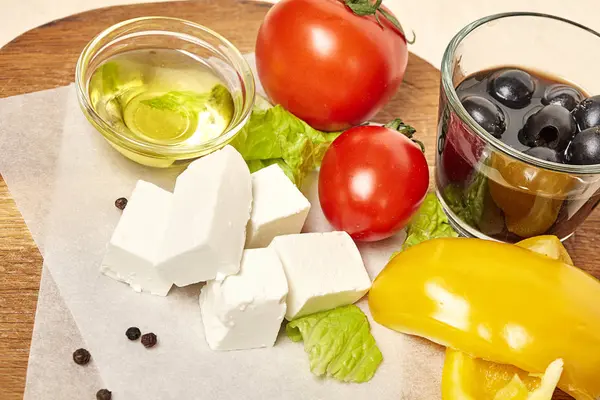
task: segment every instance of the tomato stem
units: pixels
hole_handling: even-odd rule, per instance
[[[420,147],[422,152],[425,153],[425,147],[423,143],[419,140],[413,138],[416,129],[411,126],[404,123],[402,119],[396,118],[385,125],[385,127],[399,132],[404,135],[415,143]]]
[[[379,12],[402,33],[405,41],[409,44],[415,44],[416,36],[413,30],[413,37],[410,41],[406,39],[406,35],[398,19],[391,13],[382,7],[382,0],[376,0],[373,4],[372,0],[343,0],[344,4],[353,11],[356,15],[363,16],[373,15],[379,25],[383,28],[381,21],[377,12]]]

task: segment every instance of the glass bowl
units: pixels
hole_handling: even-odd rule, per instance
[[[464,236],[503,241],[513,243],[528,237],[545,234],[555,235],[562,240],[568,238],[600,202],[600,165],[571,165],[545,161],[519,151],[502,142],[479,126],[462,105],[455,88],[467,77],[477,72],[507,66],[513,66],[560,78],[582,89],[591,95],[600,94],[600,84],[594,67],[599,61],[600,35],[586,27],[559,17],[534,13],[508,13],[485,17],[466,26],[452,40],[444,53],[441,70],[441,87],[436,158],[436,177],[437,195],[452,225]]]
[[[189,162],[223,147],[235,137],[250,117],[255,97],[255,83],[251,69],[241,53],[226,39],[217,33],[205,27],[186,20],[164,17],[143,17],[125,21],[114,25],[102,32],[86,45],[77,62],[75,80],[79,102],[85,116],[113,147],[127,157],[141,164],[162,168]],[[233,97],[234,109],[231,121],[223,133],[216,137],[193,145],[173,145],[146,141],[116,129],[104,119],[92,106],[89,87],[92,74],[106,60],[120,53],[145,49],[174,49],[184,52],[200,61],[222,80]]]

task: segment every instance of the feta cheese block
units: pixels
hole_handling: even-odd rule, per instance
[[[212,350],[238,350],[273,346],[277,336],[286,311],[286,299],[288,287],[282,265],[274,250],[270,248],[244,250],[240,271],[235,275],[228,276],[222,281],[210,281],[202,288],[200,296],[200,305],[206,340]]]
[[[358,249],[349,235],[345,232],[328,232],[324,233],[309,233],[281,236],[274,238],[270,246],[275,249],[282,263],[288,282],[289,292],[287,299],[287,306],[286,319],[290,320],[318,312],[354,303],[367,293],[371,285],[370,279],[367,273]]]
[[[148,182],[140,180],[131,195],[107,247],[107,251],[101,265],[101,272],[114,279],[127,283],[137,292],[147,292],[157,295],[166,296],[172,285],[172,281],[164,278],[159,274],[156,265],[159,247],[164,235],[172,201],[172,194]]]
[[[228,275],[238,273],[245,240],[245,230],[250,215],[252,199],[251,179],[249,170],[241,155],[232,146],[227,146],[222,149],[195,161],[177,178],[173,196],[173,206],[163,243],[158,269],[165,279],[174,282],[178,287],[215,279],[222,279]]]
[[[285,174],[278,165],[274,164],[252,174],[253,205],[250,220],[247,227],[246,248],[259,248],[268,246],[274,237],[282,235],[300,233],[310,209],[310,203]]]

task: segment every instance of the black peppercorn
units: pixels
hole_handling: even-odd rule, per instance
[[[96,394],[96,399],[99,400],[111,400],[112,398],[112,392],[106,389],[100,389]]]
[[[126,334],[126,335],[128,339],[133,341],[139,339],[141,335],[141,332],[139,328],[135,327],[131,327],[127,329]]]
[[[73,359],[76,364],[81,365],[85,365],[89,363],[91,356],[89,352],[85,349],[81,348],[76,350],[73,354]]]
[[[157,336],[153,333],[149,333],[142,335],[141,342],[146,348],[150,348],[155,346],[157,342]]]
[[[124,210],[127,205],[128,201],[126,198],[122,197],[115,200],[115,205],[118,209],[123,210]]]

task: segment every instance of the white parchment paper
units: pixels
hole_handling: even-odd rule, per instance
[[[64,87],[0,100],[0,167],[8,162],[16,167],[5,170],[4,177],[17,199],[18,207],[22,212],[37,245],[43,254],[45,247],[43,231],[49,209],[37,196],[38,190],[49,191],[54,182],[46,178],[56,156],[56,146],[47,146],[62,132],[70,87]],[[65,400],[74,398],[74,393],[83,395],[95,392],[104,385],[94,362],[82,368],[72,362],[72,351],[86,345],[47,268],[43,268],[39,292],[35,324],[32,337],[24,398],[28,400]],[[38,161],[28,169],[18,168],[19,163],[28,161],[36,153]],[[18,151],[12,152],[17,145]]]
[[[114,399],[190,399],[434,399],[440,397],[439,391],[443,356],[439,348],[427,342],[391,331],[372,322],[372,330],[385,360],[371,382],[359,385],[319,379],[311,375],[302,345],[292,343],[282,334],[273,348],[231,352],[211,352],[205,342],[198,304],[199,287],[174,288],[167,298],[135,293],[129,287],[99,274],[98,270],[105,246],[121,214],[113,205],[115,198],[129,195],[137,179],[149,180],[170,191],[179,171],[146,168],[129,161],[113,150],[85,119],[78,107],[74,87],[73,86],[0,102],[0,170],[45,259],[45,264],[56,284],[56,292],[71,313],[75,322],[101,376],[82,384],[80,368],[54,366],[63,373],[61,382],[79,395],[71,398],[84,398],[83,392],[100,383],[114,392]],[[361,246],[360,250],[370,275],[373,279],[404,239],[401,235],[385,241]],[[313,206],[305,230],[322,231],[330,229],[319,208],[314,175],[307,182],[304,190]],[[150,350],[125,338],[124,331],[134,325],[158,335],[159,345]],[[60,323],[42,324],[38,322],[31,356],[33,360],[49,332],[60,328]],[[71,351],[74,345],[72,335],[67,335],[55,346]],[[28,388],[42,377],[29,373]],[[49,291],[44,284],[39,298],[44,298]],[[358,305],[368,313],[364,299]],[[45,320],[38,310],[38,320]]]

